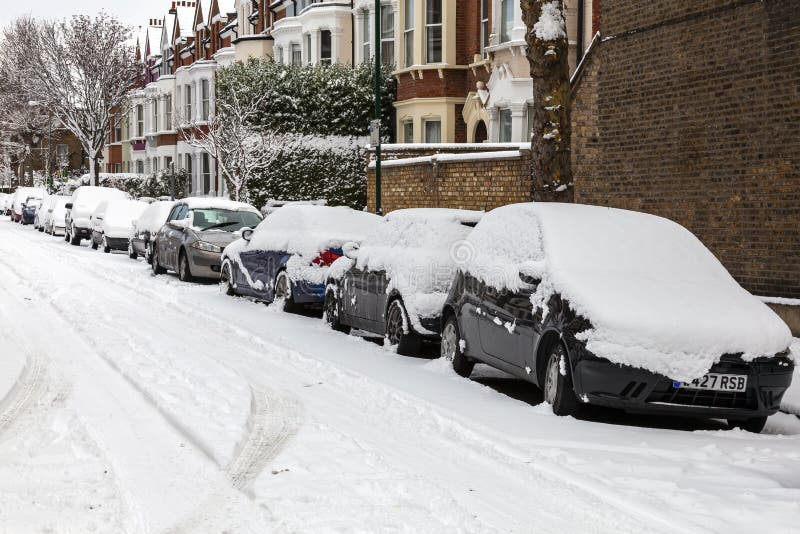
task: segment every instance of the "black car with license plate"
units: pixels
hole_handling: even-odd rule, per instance
[[[458,272],[444,308],[441,353],[461,376],[469,376],[476,361],[486,363],[538,385],[556,415],[572,415],[585,403],[637,413],[726,419],[730,425],[759,433],[769,416],[776,412],[791,381],[795,365],[788,347],[792,339],[787,327],[765,305],[740,288],[698,240],[678,225],[654,216],[595,207],[528,204],[501,208],[487,214],[469,237],[477,258],[466,262]],[[687,372],[695,376],[687,381],[670,378]],[[663,340],[674,345],[658,345],[654,340]],[[675,256],[686,266],[676,267]]]

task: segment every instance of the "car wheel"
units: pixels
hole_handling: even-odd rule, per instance
[[[443,330],[440,349],[440,356],[452,362],[453,370],[459,375],[466,378],[470,376],[474,368],[475,362],[469,359],[463,354],[461,346],[461,339],[456,317],[452,314],[448,319]]]
[[[221,289],[225,294],[229,296],[233,296],[236,294],[235,289],[233,285],[232,278],[232,273],[231,266],[229,262],[224,262],[221,269],[220,280],[220,285]]]
[[[193,282],[193,277],[191,273],[188,258],[185,252],[181,251],[179,258],[179,264],[178,273],[179,279],[183,282]]]
[[[38,226],[37,228],[39,232],[40,232],[44,233],[44,228],[42,226]]]
[[[554,345],[549,354],[546,361],[545,373],[543,389],[545,402],[551,405],[554,414],[560,416],[574,415],[578,408],[578,403],[574,392],[565,348],[562,343],[558,342]]]
[[[153,255],[150,244],[149,242],[145,244],[145,256],[144,256],[146,263],[151,264],[152,264],[153,259]]]
[[[80,246],[81,239],[79,235],[77,235],[77,233],[76,229],[73,224],[72,230],[70,234],[70,244],[74,246]]]
[[[333,330],[345,333],[350,333],[350,327],[342,324],[340,320],[338,300],[334,289],[330,289],[326,291],[324,302],[324,319],[327,325]]]
[[[105,236],[102,238],[103,252],[106,253],[110,253],[111,251],[111,249],[107,242],[107,240]]]
[[[282,309],[287,312],[294,312],[298,309],[293,299],[291,281],[286,271],[280,271],[276,277],[274,288],[274,301],[280,305],[282,305]]]
[[[768,417],[762,417],[750,418],[741,420],[731,419],[728,420],[728,426],[731,428],[739,428],[748,432],[756,433],[760,433],[763,429],[767,421]]]
[[[166,273],[166,269],[160,266],[158,258],[158,254],[157,247],[154,247],[152,254],[152,260],[151,265],[152,271],[154,275],[160,275]]]
[[[128,255],[130,259],[134,260],[138,259],[138,253],[135,251],[133,247],[132,240],[129,239],[128,251]]]
[[[93,250],[97,250],[99,246],[93,236],[91,242],[91,247]]]
[[[411,331],[408,321],[408,316],[402,303],[399,299],[395,299],[390,303],[386,318],[386,343],[391,346],[397,347],[397,353],[403,355],[412,355],[417,352],[421,344],[421,340],[418,335]]]

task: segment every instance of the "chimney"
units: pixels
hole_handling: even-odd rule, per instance
[[[176,5],[176,1],[174,0],[173,0],[171,9],[169,10],[169,14],[173,14],[173,15],[177,13]]]

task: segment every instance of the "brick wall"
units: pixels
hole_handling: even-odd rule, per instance
[[[665,216],[688,227],[710,248],[740,283],[756,294],[800,298],[800,26],[800,11],[797,0],[703,0],[669,1],[603,0],[599,18],[605,38],[641,27],[641,31],[608,39],[595,49],[575,93],[573,116],[575,196],[577,202],[628,208]]]
[[[461,161],[413,164],[398,166],[387,166],[382,168],[382,206],[384,214],[398,209],[422,207],[441,207],[480,210],[489,210],[506,204],[530,201],[531,188],[530,173],[530,150],[522,150],[522,157],[472,161],[467,160]],[[375,168],[368,168],[368,210],[375,212]],[[430,155],[433,151],[429,149],[413,149],[394,154],[403,158]],[[462,151],[480,151],[473,149],[466,149]],[[453,152],[449,146],[447,152]]]
[[[443,69],[441,78],[438,70],[422,70],[423,77],[414,79],[410,73],[406,73],[398,75],[397,100],[402,101],[414,98],[453,97],[464,98],[467,93],[467,70]]]

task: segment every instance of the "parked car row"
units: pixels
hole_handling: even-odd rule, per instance
[[[598,405],[636,413],[726,419],[730,426],[758,432],[779,407],[796,365],[789,349],[792,339],[787,326],[762,302],[741,288],[703,244],[682,226],[657,216],[601,207],[547,203],[518,204],[484,212],[443,209],[401,209],[383,217],[353,209],[310,203],[289,203],[263,213],[247,204],[212,198],[192,198],[175,201],[136,202],[105,188],[79,188],[65,204],[66,239],[74,245],[91,238],[94,248],[126,251],[133,260],[143,255],[156,276],[173,270],[183,282],[201,278],[218,280],[224,292],[282,306],[286,310],[317,310],[333,330],[381,340],[402,355],[416,355],[423,345],[436,345],[458,375],[469,377],[477,363],[486,364],[537,385],[556,415],[574,415],[583,405]],[[59,229],[58,200],[44,201],[53,221],[40,223],[47,229]]]

